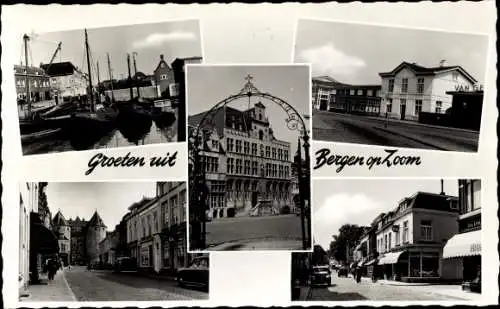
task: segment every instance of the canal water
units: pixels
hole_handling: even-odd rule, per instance
[[[163,125],[154,121],[146,124],[138,124],[130,123],[123,127],[119,127],[99,136],[86,136],[84,131],[77,136],[67,136],[62,133],[43,140],[29,143],[23,143],[22,148],[24,155],[41,154],[95,149],[110,148],[165,143],[177,142],[177,131],[178,121],[176,116],[176,120],[168,126]]]

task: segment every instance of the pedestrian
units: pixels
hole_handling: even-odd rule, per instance
[[[358,267],[356,273],[356,282],[359,283],[361,282],[361,271],[360,267]]]

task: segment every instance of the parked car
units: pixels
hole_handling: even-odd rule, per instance
[[[338,269],[337,275],[340,277],[346,277],[347,279],[349,272],[349,271],[347,267],[343,266]]]
[[[118,258],[117,258],[115,263],[114,266],[114,271],[116,272],[133,271],[137,271],[137,261],[135,258],[129,257],[120,257]]]
[[[209,256],[198,256],[193,259],[192,264],[185,268],[180,268],[177,272],[177,281],[179,286],[193,286],[208,290],[209,284]]]
[[[329,266],[330,265],[318,265],[312,267],[311,278],[311,286],[317,286],[322,285],[331,286],[331,272]]]

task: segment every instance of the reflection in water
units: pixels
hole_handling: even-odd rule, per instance
[[[151,131],[152,121],[151,119],[146,119],[148,120],[137,121],[132,124],[119,122],[118,125],[118,129],[120,132],[126,139],[130,144],[138,145],[139,141],[143,140],[150,131]]]
[[[46,140],[23,144],[23,154],[38,154],[78,150],[83,150],[103,148],[110,148],[152,144],[175,142],[177,141],[177,121],[174,120],[169,126],[167,122],[159,121],[154,121],[146,122],[141,124],[137,123],[120,126],[116,129],[98,134],[89,134],[89,132],[81,132],[73,136],[65,135]]]

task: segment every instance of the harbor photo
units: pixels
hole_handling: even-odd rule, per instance
[[[309,81],[310,69],[307,65],[191,65],[187,69],[187,83],[189,175],[189,248],[192,252],[205,251],[219,251],[286,250],[311,251],[311,245],[310,146],[310,96]]]
[[[314,181],[314,194],[317,204],[314,215],[314,249],[312,253],[292,253],[291,282],[293,301],[476,301],[481,299],[482,249],[481,213],[482,205],[482,181],[478,179],[408,179],[323,179]]]
[[[26,34],[20,39],[19,62],[14,68],[21,141],[23,154],[26,155],[176,142],[186,141],[184,81],[184,64],[202,62],[199,21],[187,20],[150,24],[143,24],[36,34]]]
[[[459,152],[478,152],[487,62],[488,35],[449,32],[376,25],[301,19],[297,27],[294,63],[311,63],[312,69],[313,139],[321,141]]]
[[[191,254],[187,252],[186,223],[186,182],[30,182],[19,184],[20,195],[19,212],[19,299],[24,307],[32,307],[27,303],[48,302],[114,301],[157,301],[208,300],[210,263],[208,254]]]

